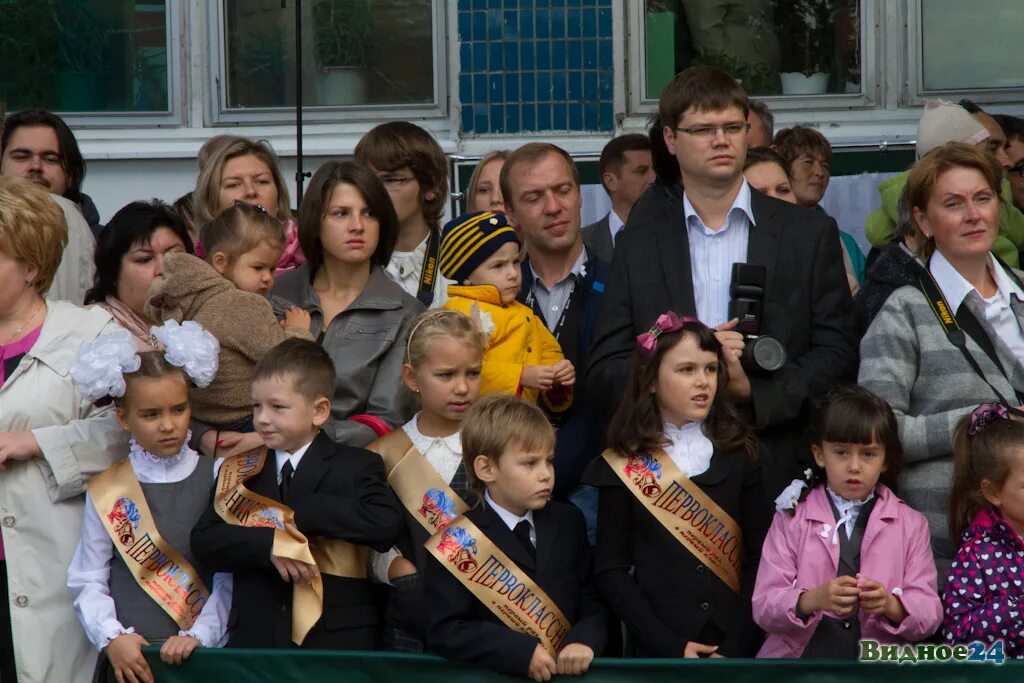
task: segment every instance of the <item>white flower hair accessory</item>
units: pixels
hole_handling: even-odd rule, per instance
[[[156,339],[166,346],[165,358],[172,365],[183,368],[186,373],[197,387],[203,388],[209,385],[217,373],[219,361],[219,342],[212,334],[194,321],[186,321],[180,324],[174,320],[169,320],[159,327],[151,327],[150,331]]]
[[[72,381],[82,397],[91,402],[107,397],[122,398],[126,389],[124,375],[138,370],[141,364],[132,334],[126,329],[120,328],[114,331],[82,343],[75,359],[70,368]]]
[[[794,479],[782,492],[775,500],[775,507],[776,511],[781,512],[788,510],[795,510],[800,498],[802,491],[808,486],[805,481],[798,479]]]

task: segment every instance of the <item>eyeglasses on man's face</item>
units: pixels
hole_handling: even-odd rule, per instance
[[[720,125],[699,125],[688,127],[674,127],[675,131],[687,134],[696,139],[705,140],[711,140],[717,135],[718,131],[722,131],[727,137],[736,137],[744,133],[749,130],[751,124],[744,122],[730,122]]]
[[[1007,172],[1008,175],[1016,175],[1019,179],[1024,180],[1024,159],[1022,161],[1010,168]]]

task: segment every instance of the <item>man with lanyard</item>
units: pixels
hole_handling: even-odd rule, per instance
[[[441,307],[447,298],[447,286],[452,283],[438,273],[440,237],[440,222],[448,196],[448,160],[439,144],[427,131],[407,121],[393,121],[374,127],[362,138],[354,150],[354,159],[370,168],[380,178],[392,201],[399,221],[399,236],[386,270],[391,278],[428,308]]]
[[[695,317],[714,329],[727,354],[729,382],[727,389],[758,433],[766,492],[772,500],[802,469],[810,451],[805,438],[807,411],[814,399],[835,385],[853,380],[858,360],[853,306],[845,275],[836,222],[818,212],[773,199],[751,189],[742,176],[748,134],[746,94],[732,76],[713,67],[699,66],[683,70],[664,90],[659,105],[660,143],[674,156],[682,182],[661,177],[637,202],[618,241],[586,374],[591,393],[615,403],[625,385],[636,336],[647,331],[664,310]],[[740,363],[746,341],[729,318],[730,288],[734,263],[747,263],[765,274],[759,295],[761,307],[760,334],[776,338],[786,350],[787,361],[777,371],[757,373]]]
[[[584,246],[580,229],[582,200],[577,169],[569,154],[555,145],[544,143],[529,143],[514,151],[507,159],[501,173],[500,182],[510,222],[518,227],[526,245],[519,299],[543,319],[558,341],[566,358],[579,368],[572,407],[559,423],[555,451],[555,499],[572,501],[583,510],[592,534],[596,524],[597,501],[592,489],[578,489],[580,476],[588,463],[603,451],[601,414],[588,396],[583,376],[586,366],[608,265],[588,253]]]

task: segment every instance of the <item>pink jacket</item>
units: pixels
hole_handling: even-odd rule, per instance
[[[804,621],[794,613],[800,594],[836,578],[840,545],[832,543],[835,519],[823,485],[811,491],[792,516],[787,512],[777,512],[764,544],[752,600],[753,619],[768,635],[757,656],[762,658],[799,657],[809,642],[821,618],[821,612],[817,612]],[[909,616],[897,627],[880,615],[860,614],[861,638],[892,644],[920,641],[932,634],[942,622],[942,607],[936,588],[936,570],[931,551],[928,526],[924,516],[911,508],[881,483],[876,489],[877,500],[865,530],[861,550],[861,575],[881,582],[889,591],[898,594]]]

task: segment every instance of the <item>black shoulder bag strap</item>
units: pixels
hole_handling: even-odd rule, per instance
[[[437,274],[440,236],[438,230],[431,228],[421,270],[419,286],[416,297],[425,307],[430,308],[434,298],[434,287]]]
[[[923,275],[918,280],[919,288],[926,297],[932,310],[945,332],[948,339],[962,354],[972,369],[990,388],[1003,405],[1015,405],[1023,402],[1020,393],[1015,390],[1017,403],[1012,404],[993,386],[967,348],[966,337],[968,333],[990,358],[1002,374],[1006,377],[1005,370],[999,360],[994,346],[982,327],[966,306],[961,305],[959,312],[954,317],[949,306],[926,264]]]

